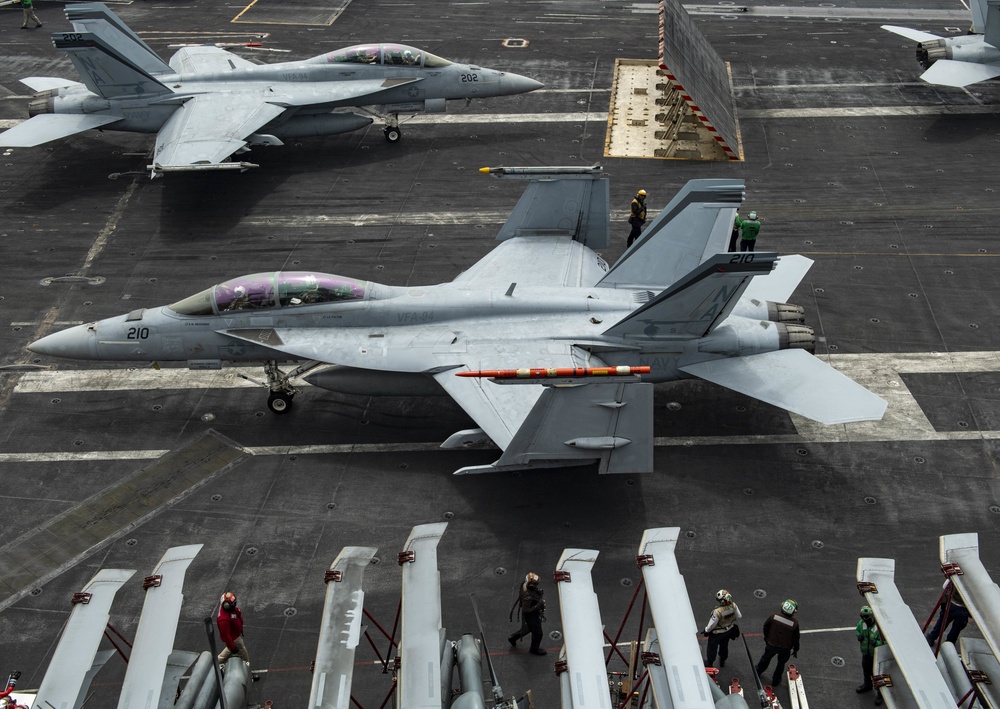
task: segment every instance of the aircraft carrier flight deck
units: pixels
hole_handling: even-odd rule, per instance
[[[90,131],[33,148],[3,148],[0,163],[0,314],[4,332],[0,368],[0,677],[20,669],[20,688],[38,688],[71,607],[69,600],[101,567],[139,570],[117,595],[110,622],[127,637],[134,635],[143,601],[142,579],[170,546],[205,543],[187,574],[175,648],[204,650],[205,624],[227,589],[239,594],[253,666],[262,676],[250,689],[250,703],[290,707],[307,703],[324,594],[324,572],[345,545],[378,547],[377,560],[365,571],[365,609],[391,627],[401,593],[398,554],[415,524],[449,522],[438,552],[444,624],[452,638],[475,631],[474,594],[498,675],[507,694],[533,693],[537,707],[558,706],[560,686],[552,667],[562,640],[553,570],[564,547],[600,550],[593,577],[607,631],[615,631],[641,578],[635,557],[645,528],[681,527],[677,555],[698,624],[708,619],[717,589],[728,588],[745,616],[740,624],[756,661],[763,648],[760,625],[787,598],[797,599],[803,635],[797,663],[814,707],[869,707],[874,697],[853,691],[859,680],[857,558],[893,557],[899,589],[920,623],[929,616],[941,589],[938,536],[978,531],[985,567],[1000,575],[998,449],[1000,438],[1000,246],[997,236],[1000,81],[950,88],[922,83],[913,43],[879,28],[901,24],[948,36],[966,32],[969,12],[956,0],[924,0],[907,4],[859,0],[686,4],[690,16],[731,71],[743,160],[697,160],[605,157],[615,60],[658,58],[656,3],[513,0],[494,2],[356,0],[335,5],[299,0],[258,0],[250,5],[179,0],[137,0],[107,5],[163,58],[187,44],[216,43],[254,63],[303,59],[358,43],[399,42],[460,62],[516,72],[545,84],[539,92],[449,104],[447,112],[401,120],[402,139],[390,144],[378,122],[354,132],[256,147],[242,156],[258,168],[149,178],[153,135]],[[495,447],[440,450],[441,441],[474,424],[449,397],[353,397],[303,385],[288,415],[269,412],[261,367],[228,367],[212,372],[145,363],[76,362],[32,354],[27,344],[68,326],[175,302],[235,276],[272,271],[321,271],[400,287],[448,282],[488,253],[525,184],[480,175],[483,166],[599,165],[610,175],[612,244],[600,253],[611,264],[624,252],[630,199],[642,187],[654,214],[691,178],[743,178],[747,193],[740,215],[755,209],[763,219],[757,250],[804,255],[816,262],[789,302],[801,305],[817,337],[816,354],[891,403],[882,422],[823,426],[699,379],[656,385],[654,406],[655,472],[599,476],[593,466],[457,477],[454,470],[497,460]],[[32,76],[78,77],[51,34],[69,29],[63,2],[35,1],[44,28],[21,30],[19,6],[0,8],[0,125],[8,129],[25,119],[32,91],[18,80]],[[78,512],[86,500],[97,550],[15,574],[6,553],[21,539]],[[542,658],[508,646],[508,612],[528,571],[539,572],[548,603]],[[392,686],[372,650],[361,644],[352,692],[362,706],[378,706]],[[96,678],[87,707],[115,706],[126,664],[114,657]],[[719,679],[753,685],[751,665],[737,640]],[[158,483],[140,482],[155,464]]]

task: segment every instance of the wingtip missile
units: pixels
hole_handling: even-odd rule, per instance
[[[527,379],[597,377],[606,376],[631,376],[641,374],[647,374],[651,371],[649,366],[616,366],[612,367],[569,367],[523,368],[500,370],[478,370],[457,372],[455,376],[464,377],[488,378],[501,379]]]
[[[483,167],[479,169],[479,173],[497,176],[508,176],[521,175],[525,176],[586,175],[603,174],[603,167],[597,164],[590,166],[563,166],[541,167]]]

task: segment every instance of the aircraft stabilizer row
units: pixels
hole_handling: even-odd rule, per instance
[[[368,127],[376,118],[384,124],[385,139],[392,143],[400,141],[399,115],[423,112],[444,112],[448,100],[514,95],[538,89],[543,85],[525,76],[469,64],[458,64],[409,45],[377,43],[353,46],[304,60],[260,65],[216,46],[184,46],[165,62],[102,2],[66,5],[65,13],[74,31],[53,33],[54,47],[68,54],[83,83],[58,77],[27,77],[20,81],[38,93],[28,106],[30,119],[0,134],[0,147],[31,147],[93,129],[157,134],[152,163],[147,167],[153,178],[172,171],[245,170],[257,165],[230,157],[245,154],[251,147],[282,145],[282,140],[338,134]]]
[[[885,644],[874,649],[873,683],[889,709],[896,707],[967,707],[974,709],[1000,707],[1000,692],[991,681],[1000,677],[1000,586],[993,582],[981,560],[979,535],[975,533],[947,534],[939,537],[939,554],[942,571],[949,582],[941,601],[945,607],[950,605],[950,593],[956,593],[983,637],[959,636],[957,645],[946,641],[937,646],[929,645],[925,637],[926,625],[938,615],[938,607],[922,628],[902,597],[895,583],[895,560],[885,558],[859,558],[857,565],[858,589],[871,609]],[[947,632],[943,626],[941,637]]]
[[[401,600],[391,636],[377,623],[373,623],[391,642],[385,658],[377,654],[386,673],[391,672],[396,709],[487,709],[527,709],[534,706],[530,690],[521,697],[505,695],[496,674],[480,622],[479,637],[466,633],[457,641],[449,640],[444,626],[437,550],[448,523],[415,525],[397,558],[401,568]],[[220,686],[226,708],[235,709],[247,706],[250,671],[238,657],[228,659],[223,676],[218,675],[212,653],[173,650],[183,599],[184,574],[203,544],[170,548],[143,583],[145,598],[117,707],[156,706],[180,709],[212,709],[219,706]],[[685,584],[674,555],[680,528],[646,529],[639,550],[645,592],[651,611],[651,625],[630,669],[629,686],[642,687],[642,708],[745,709],[749,706],[736,680],[724,692],[705,669],[696,625]],[[352,692],[357,649],[364,637],[376,648],[365,622],[364,576],[377,551],[374,547],[344,546],[323,577],[326,589],[308,705],[320,709],[346,709],[359,705]],[[595,550],[565,549],[555,568],[564,641],[556,668],[561,687],[562,707],[612,709],[602,620],[590,573],[599,553]],[[73,608],[37,692],[12,695],[17,704],[37,709],[81,709],[96,674],[114,654],[114,650],[99,650],[115,596],[136,571],[102,568],[72,600]]]
[[[466,633],[457,641],[448,641],[442,624],[440,588],[436,550],[447,523],[414,526],[401,554],[402,584],[399,636],[390,638],[398,662],[383,665],[394,670],[395,706],[400,709],[486,709],[483,668],[485,640]],[[117,705],[119,709],[134,707],[172,707],[176,709],[245,709],[251,680],[249,667],[238,657],[229,658],[220,677],[213,653],[173,650],[183,599],[182,588],[187,568],[202,548],[202,544],[170,548],[143,583],[145,598]],[[98,650],[108,624],[112,602],[123,585],[135,574],[135,570],[101,569],[72,600],[72,610],[37,692],[10,693],[13,709],[81,709],[95,676],[115,653],[115,649]],[[348,709],[358,705],[351,694],[357,648],[365,631],[363,577],[377,550],[371,547],[343,547],[322,580],[326,585],[324,608],[313,669],[308,706],[319,709]],[[494,687],[491,706],[497,709],[527,709],[530,704],[530,691],[524,699],[504,698],[487,652],[489,678]],[[461,689],[454,697],[452,691],[453,673]]]
[[[28,346],[34,353],[82,360],[182,362],[195,369],[221,368],[223,362],[264,361],[271,410],[288,413],[296,391],[291,380],[301,375],[314,386],[350,395],[450,395],[478,425],[448,437],[444,449],[491,441],[504,452],[494,464],[461,468],[458,474],[597,464],[601,473],[650,472],[653,468],[653,384],[698,377],[825,424],[880,419],[887,403],[813,355],[815,332],[803,324],[803,308],[785,303],[813,263],[802,256],[767,253],[724,253],[734,216],[744,197],[741,179],[706,179],[689,181],[612,267],[596,251],[610,244],[609,187],[602,168],[496,168],[488,171],[496,178],[528,180],[525,191],[498,235],[499,246],[450,282],[425,286],[394,286],[318,272],[280,271],[236,277],[165,306],[143,309],[50,334]],[[553,377],[485,376],[507,369],[543,369]],[[282,362],[299,362],[292,371],[281,370]]]

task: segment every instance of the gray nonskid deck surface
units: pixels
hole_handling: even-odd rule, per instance
[[[555,707],[559,691],[549,658],[509,652],[507,613],[520,576],[538,570],[550,605],[546,632],[560,629],[551,572],[565,546],[600,549],[593,575],[605,624],[614,631],[640,577],[634,558],[644,528],[675,525],[684,530],[677,557],[701,624],[719,587],[730,589],[745,615],[742,626],[756,655],[760,624],[787,596],[799,600],[804,635],[798,661],[814,706],[869,706],[872,696],[854,694],[861,670],[853,627],[861,601],[853,582],[857,556],[894,557],[901,594],[923,621],[939,593],[938,534],[979,531],[984,565],[1000,576],[995,430],[1000,430],[1000,373],[972,365],[998,349],[994,324],[1000,311],[996,234],[999,82],[954,91],[922,84],[911,44],[878,28],[887,21],[937,33],[966,29],[958,2],[921,1],[913,19],[876,12],[887,3],[844,3],[844,11],[776,13],[773,2],[742,15],[698,13],[697,24],[732,68],[746,161],[734,164],[601,159],[614,59],[656,57],[656,7],[649,3],[350,3],[331,26],[297,25],[294,10],[280,15],[285,24],[230,23],[241,8],[163,0],[112,6],[158,52],[180,43],[268,33],[263,45],[290,53],[236,51],[265,62],[304,57],[362,41],[403,41],[455,60],[508,69],[545,82],[544,92],[449,108],[446,122],[404,122],[402,142],[389,146],[378,129],[252,150],[258,169],[244,174],[178,175],[155,181],[125,173],[145,167],[153,137],[93,132],[30,150],[6,151],[0,164],[0,312],[5,330],[0,365],[38,365],[63,370],[107,370],[104,364],[32,360],[24,346],[41,332],[179,299],[234,275],[280,269],[318,270],[401,285],[448,281],[491,249],[498,225],[523,187],[479,176],[482,165],[605,164],[618,211],[641,186],[656,210],[691,178],[739,176],[747,180],[747,206],[764,216],[759,248],[807,255],[817,262],[791,300],[804,306],[825,355],[955,356],[948,369],[912,366],[899,377],[927,422],[893,424],[878,440],[806,435],[786,413],[705,383],[660,385],[655,408],[656,470],[652,475],[599,477],[589,468],[503,476],[450,476],[459,467],[494,461],[496,450],[438,451],[433,446],[471,423],[448,398],[360,398],[307,388],[288,417],[267,414],[264,390],[246,388],[21,390],[16,372],[0,379],[0,535],[8,542],[149,464],[149,452],[170,451],[211,429],[246,447],[267,447],[0,613],[0,673],[21,669],[20,687],[37,687],[70,609],[69,598],[101,567],[138,569],[112,606],[112,624],[132,635],[142,606],[141,581],[169,545],[207,544],[188,570],[177,647],[202,649],[203,624],[223,590],[240,594],[254,666],[270,671],[251,689],[251,701],[306,704],[324,591],[323,573],[345,545],[377,546],[380,562],[365,572],[366,608],[389,624],[397,607],[400,572],[395,560],[413,524],[450,520],[439,550],[446,626],[453,637],[475,629],[469,593],[475,593],[505,691],[534,690],[537,706]],[[39,3],[44,30],[20,32],[14,10],[0,23],[0,121],[24,118],[28,92],[18,77],[74,74],[47,34],[67,27],[59,3]],[[366,706],[378,706],[390,686],[379,667],[362,663],[355,672],[354,695]],[[125,667],[116,658],[99,674],[91,707],[114,707]],[[735,644],[723,675],[750,683],[750,665]],[[104,282],[40,284],[45,278],[82,273]],[[622,216],[607,259],[620,255],[628,229]],[[530,40],[523,50],[501,47],[507,37]],[[544,113],[545,122],[503,118]]]

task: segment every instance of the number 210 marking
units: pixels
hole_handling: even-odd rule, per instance
[[[127,339],[134,340],[143,339],[147,339],[150,333],[148,327],[130,327],[127,332]]]

